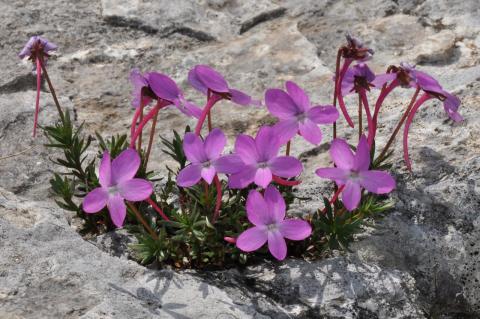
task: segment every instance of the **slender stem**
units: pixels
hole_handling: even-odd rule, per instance
[[[149,197],[146,201],[152,206],[153,209],[157,211],[162,218],[166,221],[170,221],[170,219],[166,216],[161,208],[150,198]]]
[[[374,136],[374,128],[373,119],[371,114],[367,96],[366,94],[366,90],[362,89],[359,93],[360,96],[364,107],[367,119],[368,127],[368,139],[370,148],[372,146],[372,142],[371,137]]]
[[[140,212],[138,210],[132,203],[127,201],[128,202],[126,202],[129,208],[133,211],[136,216],[137,220],[139,220],[145,228],[150,235],[156,240],[158,240],[159,239],[157,234],[154,231],[148,224],[142,216]]]
[[[202,113],[197,123],[195,130],[195,135],[199,136],[204,123],[207,116],[212,107],[219,101],[223,98],[222,97],[215,94],[212,94],[208,100],[202,111]]]
[[[138,140],[138,144],[137,148],[140,153],[142,145],[142,140],[143,132],[139,134]],[[142,122],[144,113],[144,109],[143,102],[140,106],[140,110],[139,119],[140,123]],[[155,116],[159,113],[157,112],[156,111]]]
[[[345,187],[345,185],[342,185],[341,187],[337,189],[332,198],[329,202],[330,205],[336,202],[340,194],[341,194]],[[325,214],[327,207],[325,207],[322,211],[323,214]]]
[[[286,145],[286,150],[285,155],[288,156],[290,155],[291,141],[289,140]]]
[[[410,172],[412,171],[411,164],[410,159],[409,161],[408,146],[408,140],[409,128],[412,122],[414,117],[420,106],[424,104],[424,102],[433,97],[428,94],[429,93],[424,93],[417,101],[409,113],[405,123],[403,137],[403,142],[404,160],[407,167]]]
[[[401,127],[405,121],[409,113],[417,98],[420,91],[420,87],[418,87],[415,92],[407,108],[393,132],[384,148],[377,158],[376,162],[378,162],[382,160],[386,154],[388,150],[392,144]]]
[[[136,140],[141,133],[144,127],[148,121],[154,117],[155,113],[159,112],[159,110],[166,106],[170,104],[170,102],[159,100],[152,110],[145,116],[138,126],[138,127],[135,132],[131,139],[130,143],[130,147],[134,149],[135,145]]]
[[[150,132],[149,140],[145,157],[145,167],[147,167],[153,143],[153,141],[155,134],[155,130],[157,122],[158,114],[160,112],[156,112],[153,118],[153,120]]]
[[[377,129],[378,118],[379,112],[381,108],[385,99],[399,84],[398,79],[394,79],[388,86],[384,85],[375,104],[375,107],[373,117],[374,131],[374,135],[370,138],[372,142],[375,137]]]
[[[219,213],[222,201],[222,190],[220,181],[217,174],[216,176],[215,174],[214,181],[216,188],[217,193],[216,196],[216,201],[213,218],[213,222],[214,222],[218,219],[219,215]]]
[[[64,114],[58,100],[56,95],[55,90],[51,82],[47,71],[43,61],[43,57],[41,55],[37,57],[40,62],[41,68],[43,71],[44,76],[46,80],[55,103],[57,110],[62,122],[66,121],[64,120]]]
[[[275,175],[273,175],[272,178],[272,180],[280,185],[285,186],[295,186],[300,184],[302,182],[300,181],[289,181],[281,178]]]
[[[37,90],[36,94],[35,111],[34,118],[33,137],[37,136],[36,135],[36,130],[38,122],[39,104],[40,97],[41,83],[41,74],[42,72],[40,59],[37,56],[36,61],[36,72],[37,70],[36,78]]]
[[[207,116],[207,119],[208,129],[210,133],[212,130],[212,125],[211,112],[210,109]]]
[[[363,132],[362,121],[362,98],[360,94],[358,94],[358,118],[359,123],[358,132],[358,139],[360,140],[361,137]]]
[[[353,128],[354,126],[353,122],[350,117],[346,108],[345,103],[343,99],[343,95],[341,85],[344,76],[348,69],[348,68],[353,61],[352,59],[346,59],[343,65],[339,75],[339,81],[337,86],[336,93],[338,100],[339,105],[342,112],[348,124]]]
[[[337,53],[336,63],[335,72],[334,95],[333,93],[333,106],[336,107],[337,99],[337,88],[338,84],[339,72],[341,57],[341,49],[339,49]],[[336,120],[333,124],[333,138],[335,139],[337,135],[337,131]]]
[[[137,121],[140,115],[141,108],[139,106],[135,111],[134,116],[133,115],[130,131],[131,131],[130,133],[132,139],[134,135],[135,134]]]

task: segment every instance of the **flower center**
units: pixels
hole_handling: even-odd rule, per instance
[[[303,113],[297,114],[296,117],[299,122],[302,122],[306,119],[306,115],[304,111]]]
[[[261,162],[257,164],[257,167],[260,168],[266,168],[268,167],[268,163],[266,162]]]
[[[110,196],[111,195],[112,196],[117,194],[118,192],[119,194],[119,190],[117,186],[112,186],[108,188],[108,192]]]
[[[202,164],[203,168],[207,168],[211,166],[211,162],[209,161],[204,162]]]
[[[357,181],[361,179],[359,173],[360,172],[355,171],[351,171],[349,175],[349,179],[353,181]]]
[[[278,225],[276,223],[272,223],[272,224],[267,225],[267,230],[271,232],[279,230],[278,229]]]

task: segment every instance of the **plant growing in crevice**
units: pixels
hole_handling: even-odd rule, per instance
[[[285,82],[285,88],[267,89],[263,102],[231,87],[220,73],[207,65],[197,65],[187,74],[190,85],[206,97],[203,108],[189,101],[173,79],[162,73],[132,70],[130,77],[133,87],[132,104],[134,108],[129,135],[119,135],[105,139],[98,133],[93,136],[83,133],[83,124],[76,128],[68,112],[63,112],[46,69],[46,59],[56,47],[43,38],[33,37],[19,55],[31,59],[36,68],[38,79],[44,72],[60,118],[55,124],[41,128],[50,142],[45,146],[61,150],[63,155],[52,160],[61,168],[50,181],[58,206],[76,213],[84,222],[82,234],[94,234],[124,227],[137,236],[139,242],[133,246],[141,263],[159,262],[181,268],[223,267],[245,262],[253,253],[262,258],[270,254],[282,261],[289,253],[298,257],[317,258],[332,249],[349,249],[349,244],[371,219],[384,213],[394,206],[388,195],[397,185],[390,174],[392,146],[403,125],[404,163],[411,170],[408,154],[408,132],[417,110],[431,98],[443,100],[445,113],[454,121],[463,120],[458,111],[460,100],[443,89],[437,81],[427,74],[406,63],[388,67],[384,73],[375,74],[366,63],[373,57],[373,51],[348,34],[346,44],[338,50],[334,76],[332,105],[314,104],[299,85],[291,81]],[[323,200],[323,208],[305,212],[301,218],[288,216],[289,207],[298,200],[312,200],[296,196],[305,173],[302,163],[290,152],[297,134],[313,145],[319,145],[323,139],[322,130],[331,125],[333,134],[329,152],[334,165],[316,169],[317,176],[333,181],[329,196],[316,195]],[[278,120],[274,125],[259,127],[254,137],[244,134],[236,135],[232,153],[225,152],[228,140],[224,132],[214,126],[214,105],[228,101],[240,107],[266,108]],[[176,164],[167,168],[162,176],[148,168],[155,142],[157,122],[161,121],[161,110],[172,105],[185,116],[194,118],[197,122],[193,131],[187,126],[183,132],[173,131],[173,138],[160,137],[163,150]],[[402,87],[416,90],[381,152],[377,150],[380,113],[386,99],[393,90]],[[359,140],[351,141],[337,137],[341,113],[348,125],[346,129],[356,129]],[[351,94],[358,98],[356,124],[350,116],[344,97]],[[373,89],[380,90],[374,101]],[[36,101],[36,111],[39,106],[39,90]],[[146,129],[148,140],[142,141]],[[33,122],[36,128],[38,111]],[[283,148],[286,155],[279,154]]]

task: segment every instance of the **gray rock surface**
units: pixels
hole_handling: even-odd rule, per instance
[[[0,19],[5,27],[0,33],[0,152],[0,305],[0,318],[164,318],[377,318],[476,318],[480,316],[480,77],[480,4],[477,0],[361,1],[268,0],[256,1],[207,0],[193,1],[58,0],[43,2],[13,0],[0,3]],[[131,120],[129,70],[134,67],[171,74],[197,103],[204,103],[186,83],[186,73],[195,63],[211,64],[224,74],[232,85],[260,99],[266,88],[281,86],[285,80],[295,80],[309,92],[313,101],[324,104],[331,102],[331,81],[336,49],[344,42],[343,33],[349,30],[377,51],[371,65],[377,71],[405,60],[436,76],[446,89],[458,95],[462,101],[461,112],[466,121],[457,125],[447,121],[441,103],[433,101],[419,111],[411,128],[410,145],[413,173],[406,172],[401,155],[401,143],[397,142],[394,169],[398,185],[394,195],[396,209],[356,239],[351,252],[312,262],[295,260],[254,266],[247,269],[197,273],[148,270],[128,260],[123,235],[108,234],[91,244],[77,235],[65,213],[55,208],[48,189],[48,180],[53,167],[48,158],[56,155],[42,147],[43,138],[31,139],[35,88],[30,66],[19,61],[16,55],[30,35],[41,34],[59,45],[59,52],[49,65],[50,75],[60,94],[62,105],[73,110],[77,123],[85,122],[88,132],[97,130],[105,135],[125,132]],[[291,150],[304,161],[305,171],[299,193],[313,197],[312,202],[295,204],[294,212],[307,212],[319,205],[319,195],[328,185],[313,174],[315,168],[328,164],[327,143],[314,147],[297,138]],[[224,102],[214,108],[214,125],[224,129],[232,142],[238,132],[253,133],[259,125],[273,122],[264,109],[240,108]],[[412,91],[400,90],[389,97],[382,112],[378,145],[384,145]],[[172,108],[163,111],[158,133],[170,137],[171,130],[192,123]],[[43,88],[41,124],[51,123],[56,113],[47,89]],[[160,145],[156,145],[151,165],[164,175],[164,163],[173,164],[160,151]],[[356,133],[340,123],[339,133],[353,139]],[[325,143],[331,138],[331,130],[324,130]],[[3,158],[24,151],[20,156]]]

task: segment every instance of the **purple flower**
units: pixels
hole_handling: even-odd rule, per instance
[[[250,96],[239,90],[229,88],[228,84],[221,74],[209,66],[203,65],[198,65],[189,71],[188,78],[189,83],[197,90],[207,96],[209,90],[218,95],[230,100],[235,103],[243,106],[250,105],[255,105],[260,106],[261,104],[258,100],[253,100]]]
[[[265,102],[268,109],[271,114],[279,118],[279,122],[274,126],[279,136],[279,141],[282,145],[291,139],[299,132],[308,142],[318,145],[322,139],[322,134],[318,124],[330,124],[335,122],[338,118],[339,114],[334,106],[317,106],[311,107],[309,98],[303,90],[293,82],[287,80],[286,85],[287,92],[280,89],[269,89],[265,94]]]
[[[112,161],[108,152],[104,152],[99,169],[99,181],[101,186],[89,192],[83,201],[83,210],[87,213],[97,213],[107,206],[113,223],[118,227],[122,227],[126,214],[126,208],[124,200],[133,201],[142,201],[146,199],[151,195],[153,190],[152,185],[149,181],[142,179],[134,178],[141,164],[141,159],[137,152],[133,149],[126,149]]]
[[[340,52],[345,59],[348,59],[360,61],[366,61],[372,58],[373,54],[374,54],[374,50],[365,46],[359,39],[354,37],[347,33],[346,36],[347,41],[347,45],[340,48]]]
[[[288,178],[299,175],[303,169],[300,161],[294,157],[290,156],[277,156],[280,146],[277,132],[272,127],[262,126],[254,139],[247,135],[241,134],[237,137],[235,145],[235,153],[241,158],[245,165],[241,171],[230,176],[229,181],[229,187],[234,188],[244,188],[253,182],[260,187],[265,188],[272,182],[273,175]]]
[[[442,101],[443,101],[444,109],[448,116],[453,120],[457,122],[462,121],[463,117],[458,112],[461,101],[455,96],[444,90],[437,80],[428,74],[421,71],[416,70],[415,67],[407,63],[401,63],[401,67],[397,71],[396,76],[402,85],[403,86],[416,88],[418,87],[430,95]]]
[[[51,42],[39,36],[32,36],[18,55],[23,60],[26,56],[34,62],[36,57],[40,55],[44,58],[44,62],[49,56],[50,52],[56,50],[57,46]]]
[[[189,187],[195,185],[202,178],[210,185],[217,173],[222,173],[231,174],[239,172],[243,167],[243,161],[236,155],[221,155],[226,143],[226,138],[223,132],[219,129],[215,127],[203,141],[193,133],[187,133],[184,138],[183,147],[186,157],[192,163],[180,171],[177,178],[177,184],[182,187]]]
[[[334,180],[339,187],[345,186],[342,195],[342,200],[346,208],[351,211],[358,207],[361,197],[361,188],[365,188],[370,192],[377,194],[385,194],[391,192],[395,187],[395,181],[388,173],[377,170],[369,170],[370,164],[370,149],[366,137],[362,135],[359,141],[355,155],[353,154],[349,145],[342,139],[337,139],[333,140],[330,150],[330,155],[336,166],[332,168],[320,168],[316,170],[316,174],[323,178]]]
[[[202,111],[199,107],[185,99],[182,92],[171,78],[163,74],[156,72],[150,72],[142,75],[138,69],[132,69],[130,76],[130,80],[133,86],[132,97],[133,95],[132,104],[135,108],[140,107],[142,101],[144,106],[148,105],[153,99],[161,99],[176,106],[181,112],[188,116],[199,118]]]
[[[254,251],[262,247],[268,240],[268,247],[270,252],[276,259],[281,260],[285,259],[287,252],[287,246],[284,238],[292,240],[302,240],[310,236],[312,229],[307,221],[296,219],[285,219],[286,206],[283,198],[280,193],[274,186],[270,185],[265,191],[264,198],[257,190],[251,190],[248,196],[246,206],[248,220],[255,226],[244,231],[237,239],[236,242],[237,247],[246,252]]]
[[[372,88],[380,88],[387,82],[395,78],[395,74],[390,73],[375,75],[373,71],[369,68],[367,64],[363,63],[359,63],[349,68],[342,79],[341,88],[342,97],[355,92],[359,92],[361,89],[368,91]]]

